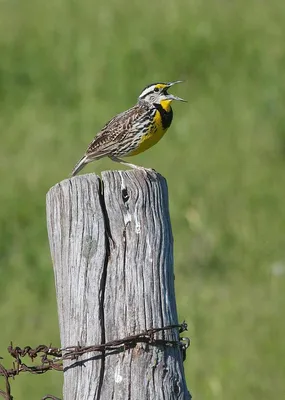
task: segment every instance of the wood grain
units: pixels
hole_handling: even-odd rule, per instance
[[[174,288],[173,263],[173,242],[168,207],[168,195],[166,180],[158,174],[133,171],[111,171],[102,173],[102,180],[94,174],[85,175],[66,180],[51,188],[47,196],[47,215],[49,238],[54,270],[62,347],[78,344],[85,345],[97,344],[139,333],[148,329],[177,323],[177,315]],[[67,360],[64,364],[64,400],[100,399],[104,400],[117,399],[147,400],[190,399],[185,380],[180,348],[160,346],[152,346],[140,343],[133,348],[107,354],[86,355],[76,362]],[[178,332],[171,331],[157,334],[160,339],[178,340]]]

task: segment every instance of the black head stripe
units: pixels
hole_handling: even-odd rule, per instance
[[[166,83],[160,82],[156,82],[158,83],[153,83],[146,86],[142,91],[139,97],[142,99],[149,95],[152,91],[147,91],[147,89],[153,87],[153,88],[157,85],[167,85]]]

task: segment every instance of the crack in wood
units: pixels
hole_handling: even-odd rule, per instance
[[[104,219],[105,229],[105,256],[104,265],[101,278],[100,285],[99,313],[99,317],[101,322],[101,342],[102,344],[106,342],[105,322],[104,307],[105,298],[106,282],[107,272],[110,253],[110,241],[111,237],[109,220],[104,198],[104,185],[102,179],[99,179],[99,186],[100,190],[99,199]],[[100,372],[98,389],[97,400],[100,400],[105,371],[105,352],[102,352],[101,365]]]

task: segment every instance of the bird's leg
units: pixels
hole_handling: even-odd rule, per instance
[[[115,156],[109,156],[109,157],[112,161],[117,162],[124,165],[129,167],[133,169],[135,169],[142,170],[146,172],[147,171],[153,172],[154,170],[150,168],[147,168],[130,163],[126,162],[123,160]]]

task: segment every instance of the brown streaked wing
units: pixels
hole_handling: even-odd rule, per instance
[[[86,152],[86,155],[90,155],[92,158],[107,155],[113,150],[117,148],[119,143],[126,137],[131,130],[133,125],[136,121],[144,116],[148,112],[148,108],[138,104],[128,110],[117,115],[106,124],[89,145]]]

